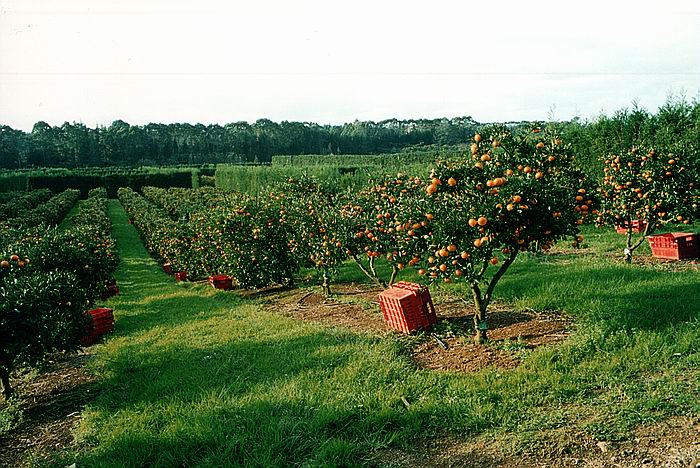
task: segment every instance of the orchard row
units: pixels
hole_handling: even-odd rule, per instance
[[[91,191],[89,198],[81,203],[59,230],[57,226],[78,201],[78,190],[67,190],[50,198],[44,204],[16,213],[15,218],[4,220],[0,237],[0,336],[4,337],[0,344],[0,372],[6,397],[10,397],[9,372],[14,368],[37,364],[48,352],[76,350],[91,321],[84,313],[104,292],[116,269],[118,260],[111,234],[111,224],[107,212],[107,197],[103,188]],[[36,194],[16,194],[20,201],[7,200],[18,206]],[[40,192],[37,197],[45,197],[45,192]]]

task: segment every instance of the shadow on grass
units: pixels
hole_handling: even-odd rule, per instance
[[[700,277],[696,274],[660,272],[623,265],[611,264],[582,264],[558,265],[522,262],[513,266],[497,287],[496,294],[509,300],[519,300],[533,308],[564,310],[582,321],[599,323],[610,329],[637,329],[660,330],[676,324],[700,318]]]

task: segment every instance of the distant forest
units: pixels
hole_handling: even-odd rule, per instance
[[[469,117],[450,118],[410,120],[358,121],[341,125],[321,125],[314,123],[285,121],[277,123],[263,118],[252,124],[239,122],[222,125],[184,124],[149,124],[136,127],[118,119],[107,127],[90,128],[80,123],[65,123],[60,126],[52,126],[44,122],[37,122],[29,133],[0,125],[0,169],[21,169],[35,167],[84,167],[162,165],[220,163],[267,163],[275,155],[314,154],[377,154],[401,151],[410,148],[432,145],[443,146],[465,143],[483,125]],[[596,155],[619,151],[634,144],[663,145],[681,141],[696,145],[700,142],[700,105],[696,99],[691,102],[680,98],[672,98],[654,114],[636,106],[618,111],[610,116],[602,115],[590,121],[573,120],[559,123],[567,140],[574,144],[582,159],[592,158]],[[509,122],[514,127],[526,122]]]

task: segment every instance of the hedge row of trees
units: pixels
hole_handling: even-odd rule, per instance
[[[64,220],[65,215],[78,202],[79,191],[68,190],[53,197],[47,202],[34,209],[23,211],[16,219],[0,220],[0,338],[0,380],[5,398],[9,398],[13,393],[8,376],[14,369],[35,365],[43,360],[48,352],[76,350],[79,346],[81,337],[89,330],[91,320],[84,312],[106,291],[106,285],[112,278],[118,264],[117,254],[111,234],[111,223],[107,213],[107,192],[102,188],[92,190],[88,199],[80,204],[68,220]],[[55,226],[64,219],[60,229]]]

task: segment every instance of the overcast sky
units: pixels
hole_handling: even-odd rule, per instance
[[[245,2],[204,0],[0,0],[0,123],[27,130],[39,119],[54,125],[69,121],[106,125],[119,118],[133,124],[182,122],[221,123],[262,118],[337,123],[360,120],[470,116],[481,122],[506,120],[589,118],[630,105],[634,101],[653,111],[672,93],[684,92],[690,100],[700,94],[700,0],[515,1],[405,1],[258,0]]]

